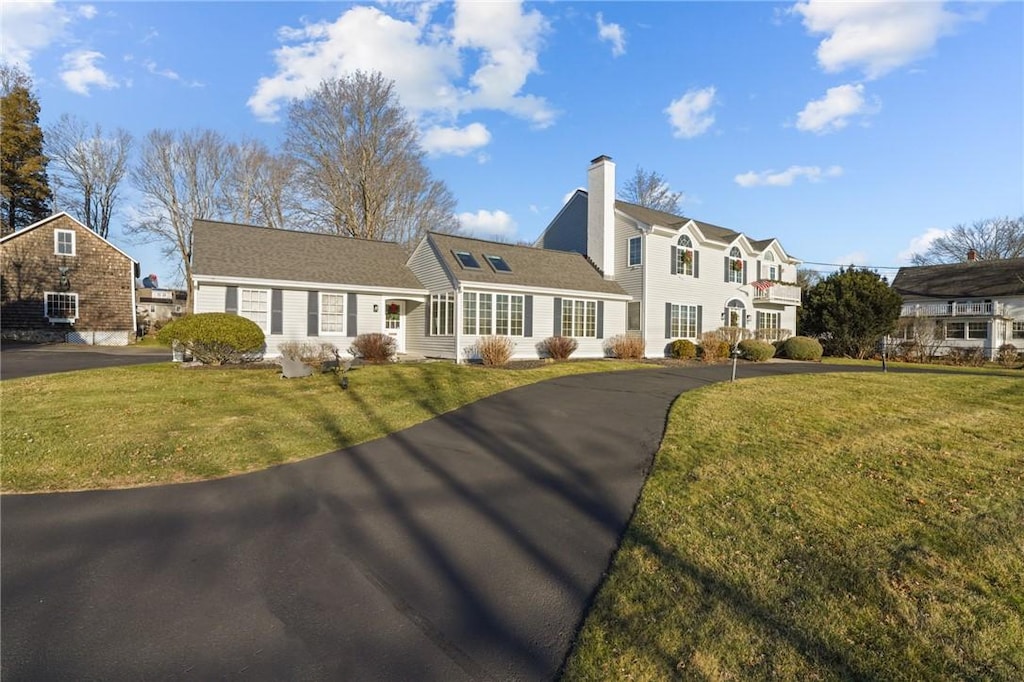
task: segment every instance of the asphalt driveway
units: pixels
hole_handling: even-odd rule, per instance
[[[546,680],[555,677],[625,527],[661,438],[669,405],[680,392],[728,378],[728,367],[694,367],[567,377],[506,392],[382,439],[294,464],[231,479],[133,490],[2,497],[2,676],[5,681],[53,679],[117,679]],[[745,376],[828,370],[818,364],[743,365]]]
[[[0,380],[13,379],[69,371],[170,361],[170,350],[163,348],[130,346],[122,347],[111,347],[65,344],[42,345],[5,342],[0,348]]]

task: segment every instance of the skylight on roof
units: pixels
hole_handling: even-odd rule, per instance
[[[484,254],[484,257],[495,271],[502,272],[511,272],[511,268],[502,256],[497,256]]]
[[[466,268],[480,269],[480,265],[474,256],[469,251],[453,251],[454,254],[462,266]]]

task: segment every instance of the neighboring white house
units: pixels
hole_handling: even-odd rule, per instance
[[[430,291],[429,308],[410,316],[410,326],[422,330],[422,334],[410,335],[410,349],[426,356],[459,359],[477,358],[475,346],[480,336],[510,336],[515,344],[514,359],[537,358],[541,353],[537,344],[550,336],[569,336],[577,339],[578,347],[573,358],[604,357],[604,339],[625,332],[626,305],[630,297],[619,284],[605,279],[592,264],[580,254],[512,245],[440,233],[428,233],[418,244],[409,260],[409,267]]]
[[[967,261],[962,263],[901,268],[893,281],[893,287],[903,298],[899,331],[904,340],[934,344],[930,352],[945,354],[952,348],[981,348],[986,358],[995,359],[999,346],[1012,343],[1019,350],[1024,349],[1024,258],[993,260],[975,260],[969,252]]]
[[[588,257],[603,273],[605,278],[619,283],[630,296],[627,317],[627,331],[644,336],[647,356],[661,356],[673,339],[699,340],[700,333],[724,326],[745,327],[764,339],[774,340],[795,333],[797,308],[800,303],[800,288],[795,284],[798,261],[787,254],[777,239],[753,240],[743,234],[688,218],[653,210],[615,199],[615,165],[608,156],[594,158],[588,170],[588,188],[575,193],[534,244],[541,248],[580,252]]]
[[[193,278],[195,286],[195,312],[233,312],[257,322],[266,335],[266,356],[277,356],[283,341],[326,341],[345,352],[359,333],[380,332],[394,336],[399,352],[459,360],[476,358],[475,345],[479,336],[509,336],[515,343],[514,358],[538,358],[538,342],[552,335],[576,336],[579,346],[573,357],[603,357],[603,338],[624,332],[627,295],[617,283],[606,280],[582,255],[434,233],[424,236],[410,257],[395,243],[199,220],[193,226]]]

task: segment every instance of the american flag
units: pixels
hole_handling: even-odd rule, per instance
[[[752,282],[753,287],[759,291],[765,291],[769,289],[775,282],[771,280],[762,279]]]

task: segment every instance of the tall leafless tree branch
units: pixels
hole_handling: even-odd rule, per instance
[[[655,171],[647,171],[638,166],[633,176],[626,181],[620,196],[625,201],[656,210],[677,215],[681,213],[681,206],[682,192],[673,192],[663,177]]]
[[[1007,216],[976,221],[970,226],[959,224],[955,226],[946,234],[932,241],[926,250],[911,256],[911,262],[915,265],[927,265],[962,262],[967,259],[968,251],[974,250],[978,259],[988,260],[1024,257],[1024,216],[1013,218]]]

